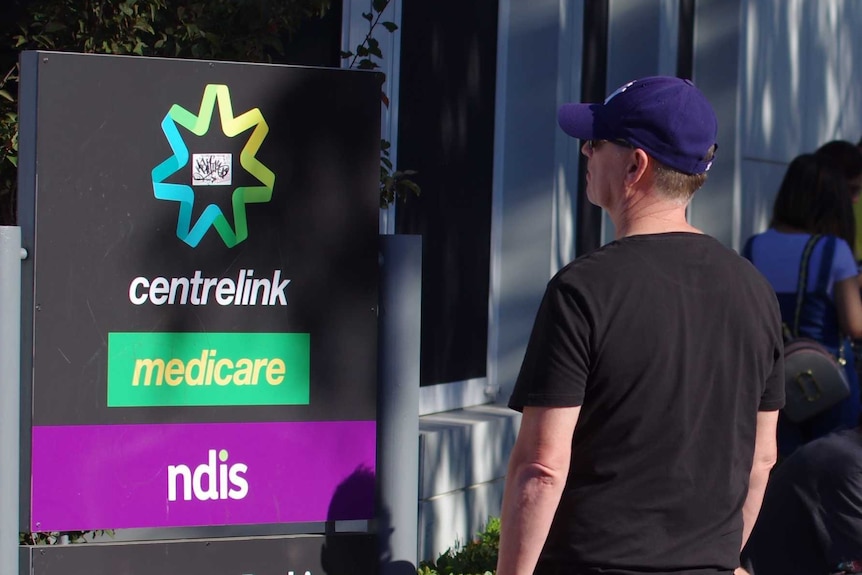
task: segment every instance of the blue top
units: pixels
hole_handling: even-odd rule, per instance
[[[839,341],[837,315],[834,305],[834,283],[856,276],[858,271],[854,256],[847,242],[834,236],[824,236],[814,247],[809,262],[805,300],[800,320],[799,334],[819,341],[836,352]],[[803,250],[811,235],[807,233],[783,233],[771,228],[765,232],[752,237],[746,247],[746,255],[766,278],[776,291],[784,320],[792,330],[796,306],[796,293]]]
[[[766,231],[753,237],[751,259],[777,292],[795,292],[797,288],[799,266],[803,248],[812,235],[807,233],[784,233],[771,228]],[[846,241],[836,237],[834,255],[831,267],[827,289],[831,296],[834,283],[858,275],[857,268],[852,251]],[[811,270],[818,270],[823,262],[824,249],[826,242],[822,240],[814,247],[810,262]],[[807,290],[814,291],[817,273],[809,273]]]

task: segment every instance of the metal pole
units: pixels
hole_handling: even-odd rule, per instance
[[[382,257],[380,283],[378,416],[379,420],[378,459],[380,497],[378,516],[378,533],[382,575],[415,575],[418,558],[419,436],[418,422],[421,307],[421,236],[401,235],[380,235]]]
[[[18,542],[19,524],[20,408],[20,390],[21,274],[21,260],[27,256],[21,245],[21,228],[12,226],[0,226],[0,572],[14,574],[19,573],[19,557]]]

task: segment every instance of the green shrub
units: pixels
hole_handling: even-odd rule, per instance
[[[492,517],[473,539],[464,544],[456,540],[455,545],[439,556],[436,561],[421,561],[416,572],[420,575],[494,575],[499,551],[500,525],[500,519]]]

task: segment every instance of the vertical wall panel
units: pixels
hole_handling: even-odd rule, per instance
[[[737,247],[739,223],[738,179],[739,175],[738,127],[740,83],[739,73],[741,32],[740,25],[740,11],[744,0],[699,0],[696,4],[694,51],[694,81],[712,103],[718,118],[718,149],[715,162],[709,173],[708,180],[704,187],[695,194],[690,211],[690,220],[694,226],[715,237],[729,246]]]
[[[557,0],[501,0],[501,12],[506,13],[505,28],[501,29],[501,43],[506,54],[505,75],[498,97],[497,127],[499,131],[495,153],[495,233],[496,293],[492,327],[497,339],[492,360],[496,368],[495,380],[501,389],[497,400],[506,402],[519,369],[538,305],[549,277],[552,250],[553,200],[560,133],[556,120],[560,94],[571,89],[580,73],[580,51],[581,29],[577,11],[581,2],[561,2]],[[572,54],[559,55],[560,45],[570,41],[576,46]],[[569,80],[561,89],[560,67],[568,66]]]

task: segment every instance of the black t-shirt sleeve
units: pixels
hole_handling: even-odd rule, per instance
[[[772,369],[766,379],[764,392],[760,398],[759,411],[773,411],[783,408],[785,404],[785,382],[783,337],[781,327],[781,319],[777,301],[772,293],[772,303],[772,322],[773,328],[770,332],[773,343],[773,364]]]
[[[520,411],[527,406],[552,407],[572,407],[582,405],[590,364],[591,321],[585,303],[572,287],[555,278],[549,283],[537,314],[523,363],[509,403],[510,408]]]
[[[785,403],[783,349],[779,348],[775,354],[777,358],[774,364],[773,369],[766,382],[765,390],[762,396],[758,409],[761,411],[774,411],[783,408]]]

